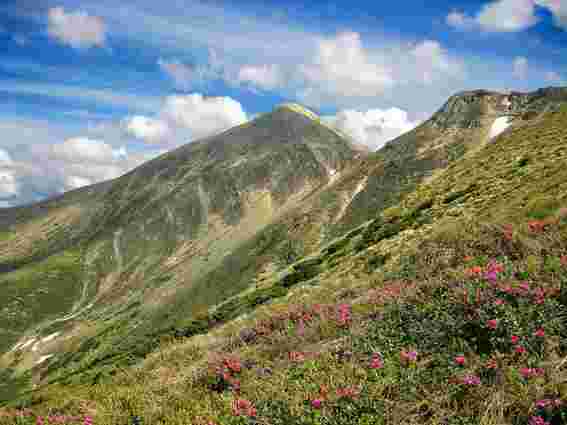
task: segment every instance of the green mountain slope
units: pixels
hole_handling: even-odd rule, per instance
[[[21,265],[1,278],[16,293],[4,303],[16,311],[21,282],[51,278],[63,285],[55,272],[64,270],[83,284],[69,300],[84,300],[61,314],[79,313],[75,321],[48,323],[54,313],[47,311],[33,323],[47,324],[40,334],[49,336],[40,353],[24,350],[38,341],[11,335],[21,345],[3,356],[4,374],[12,384],[3,394],[20,387],[19,397],[4,397],[19,406],[33,403],[34,411],[46,413],[49,407],[73,414],[91,411],[100,423],[118,423],[130,409],[153,423],[249,423],[248,399],[262,423],[514,423],[526,423],[538,398],[557,398],[566,402],[563,367],[566,308],[561,286],[566,274],[566,161],[567,115],[561,91],[547,89],[518,99],[511,94],[511,108],[501,106],[504,94],[469,92],[452,97],[430,120],[371,155],[360,157],[344,139],[299,112],[283,107],[249,124],[169,153],[147,163],[103,189],[95,200],[102,203],[83,226],[85,238],[42,259]],[[18,225],[28,233],[47,224],[72,220],[55,208],[61,215],[44,214]],[[513,116],[512,125],[496,139],[487,140],[493,121],[502,116]],[[470,279],[471,270],[497,269],[495,284],[482,278]],[[252,196],[267,178],[270,203]],[[208,217],[179,223],[168,217],[167,207],[174,209],[174,216]],[[22,232],[5,238],[6,248],[17,237],[24,253]],[[25,392],[30,376],[39,385],[33,393]],[[517,334],[525,354],[508,341]],[[30,369],[39,354],[52,356]],[[225,376],[215,374],[215,366],[227,367]],[[399,354],[416,351],[417,361]],[[453,358],[462,354],[466,363],[460,366]],[[31,283],[26,291],[42,298]],[[91,310],[80,312],[87,302],[95,302]],[[544,415],[560,418],[560,408]],[[32,335],[24,319],[21,329]],[[248,197],[234,196],[247,188]],[[492,360],[498,367],[485,367]]]

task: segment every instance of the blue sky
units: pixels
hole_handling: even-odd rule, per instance
[[[455,92],[475,88],[528,91],[547,86],[567,84],[567,0],[417,1],[393,2],[362,1],[336,2],[285,0],[200,1],[32,0],[3,0],[0,11],[0,207],[18,205],[123,174],[144,161],[177,146],[239,124],[288,101],[301,103],[324,117],[326,121],[374,149],[426,119]]]

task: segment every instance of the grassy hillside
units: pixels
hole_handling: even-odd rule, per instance
[[[560,111],[546,113],[463,155],[427,181],[420,182],[394,205],[318,250],[267,277],[219,305],[184,318],[182,307],[173,309],[176,324],[150,332],[137,342],[141,352],[150,353],[138,364],[117,344],[111,354],[87,365],[78,363],[73,373],[56,368],[59,361],[69,364],[78,352],[95,349],[101,341],[94,336],[49,365],[46,384],[7,406],[32,408],[33,414],[91,415],[97,424],[123,424],[132,413],[152,424],[522,424],[567,423],[567,327],[567,149],[567,108]],[[125,309],[122,316],[99,324],[93,335],[123,335],[120,327],[143,322]],[[267,234],[244,249],[259,250],[272,244]],[[216,279],[230,281],[231,272]],[[245,274],[244,264],[232,270]],[[34,423],[28,416],[19,423]]]

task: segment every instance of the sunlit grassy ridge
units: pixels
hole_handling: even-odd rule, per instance
[[[566,324],[567,252],[567,110],[547,114],[534,123],[505,134],[452,164],[430,181],[420,185],[395,206],[262,283],[197,316],[183,320],[163,335],[176,334],[184,339],[165,341],[137,367],[117,371],[111,357],[106,367],[115,374],[94,385],[54,384],[32,395],[34,413],[47,414],[50,409],[72,414],[91,412],[95,423],[108,424],[123,423],[130,412],[141,416],[148,423],[187,424],[245,424],[258,422],[270,424],[526,424],[536,416],[553,424],[565,423],[567,397]],[[119,321],[106,329],[119,335]]]

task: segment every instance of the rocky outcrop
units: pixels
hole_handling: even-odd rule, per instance
[[[464,91],[450,97],[440,110],[436,112],[428,122],[431,127],[439,129],[457,128],[466,129],[479,128],[483,126],[485,120],[492,120],[504,116],[511,116],[523,119],[530,119],[542,112],[558,110],[561,104],[567,101],[567,87],[547,87],[528,93],[515,92],[505,93],[484,90]]]

